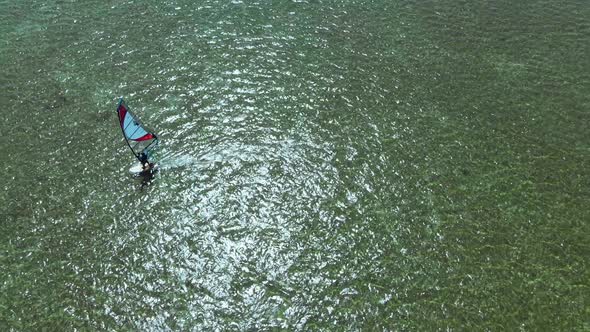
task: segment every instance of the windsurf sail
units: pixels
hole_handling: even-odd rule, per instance
[[[158,139],[155,133],[152,132],[145,127],[134,114],[132,114],[123,99],[121,97],[117,109],[120,125],[125,139],[130,149],[138,160],[142,161],[142,157],[145,157],[149,158],[151,152],[158,145]]]

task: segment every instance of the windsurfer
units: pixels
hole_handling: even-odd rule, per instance
[[[154,163],[151,163],[149,162],[147,154],[142,152],[139,157],[139,160],[142,166],[142,173],[150,172],[153,168],[154,167]]]
[[[147,175],[152,173],[157,170],[157,165],[150,161],[150,152],[158,145],[158,139],[155,133],[148,131],[128,109],[122,97],[121,98],[117,109],[120,125],[127,144],[140,163],[141,167],[133,167],[129,170],[133,173],[140,173],[143,175]]]

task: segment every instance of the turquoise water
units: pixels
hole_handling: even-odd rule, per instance
[[[313,331],[548,330],[590,330],[590,223],[590,120],[590,4],[585,1],[364,1],[117,1],[4,1],[0,1],[0,104],[2,111],[0,150],[0,330],[169,330],[220,331],[295,330]],[[122,138],[115,111],[119,95],[162,139],[156,156],[161,169],[149,183],[128,174],[134,160]]]

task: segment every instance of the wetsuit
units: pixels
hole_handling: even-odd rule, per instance
[[[148,162],[148,158],[147,154],[143,153],[141,153],[138,158],[141,164],[144,165],[150,163]]]

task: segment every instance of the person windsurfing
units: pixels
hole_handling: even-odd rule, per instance
[[[158,144],[158,138],[155,133],[147,129],[139,120],[136,116],[132,114],[122,98],[121,98],[118,105],[117,110],[120,126],[127,144],[136,158],[137,158],[141,165],[141,170],[140,172],[145,174],[154,170],[155,164],[148,159],[151,152]],[[137,172],[132,168],[132,172]]]
[[[149,162],[148,156],[146,153],[142,152],[139,156],[138,158],[142,166],[142,173],[151,172],[153,169],[154,171],[155,163],[151,162]]]

